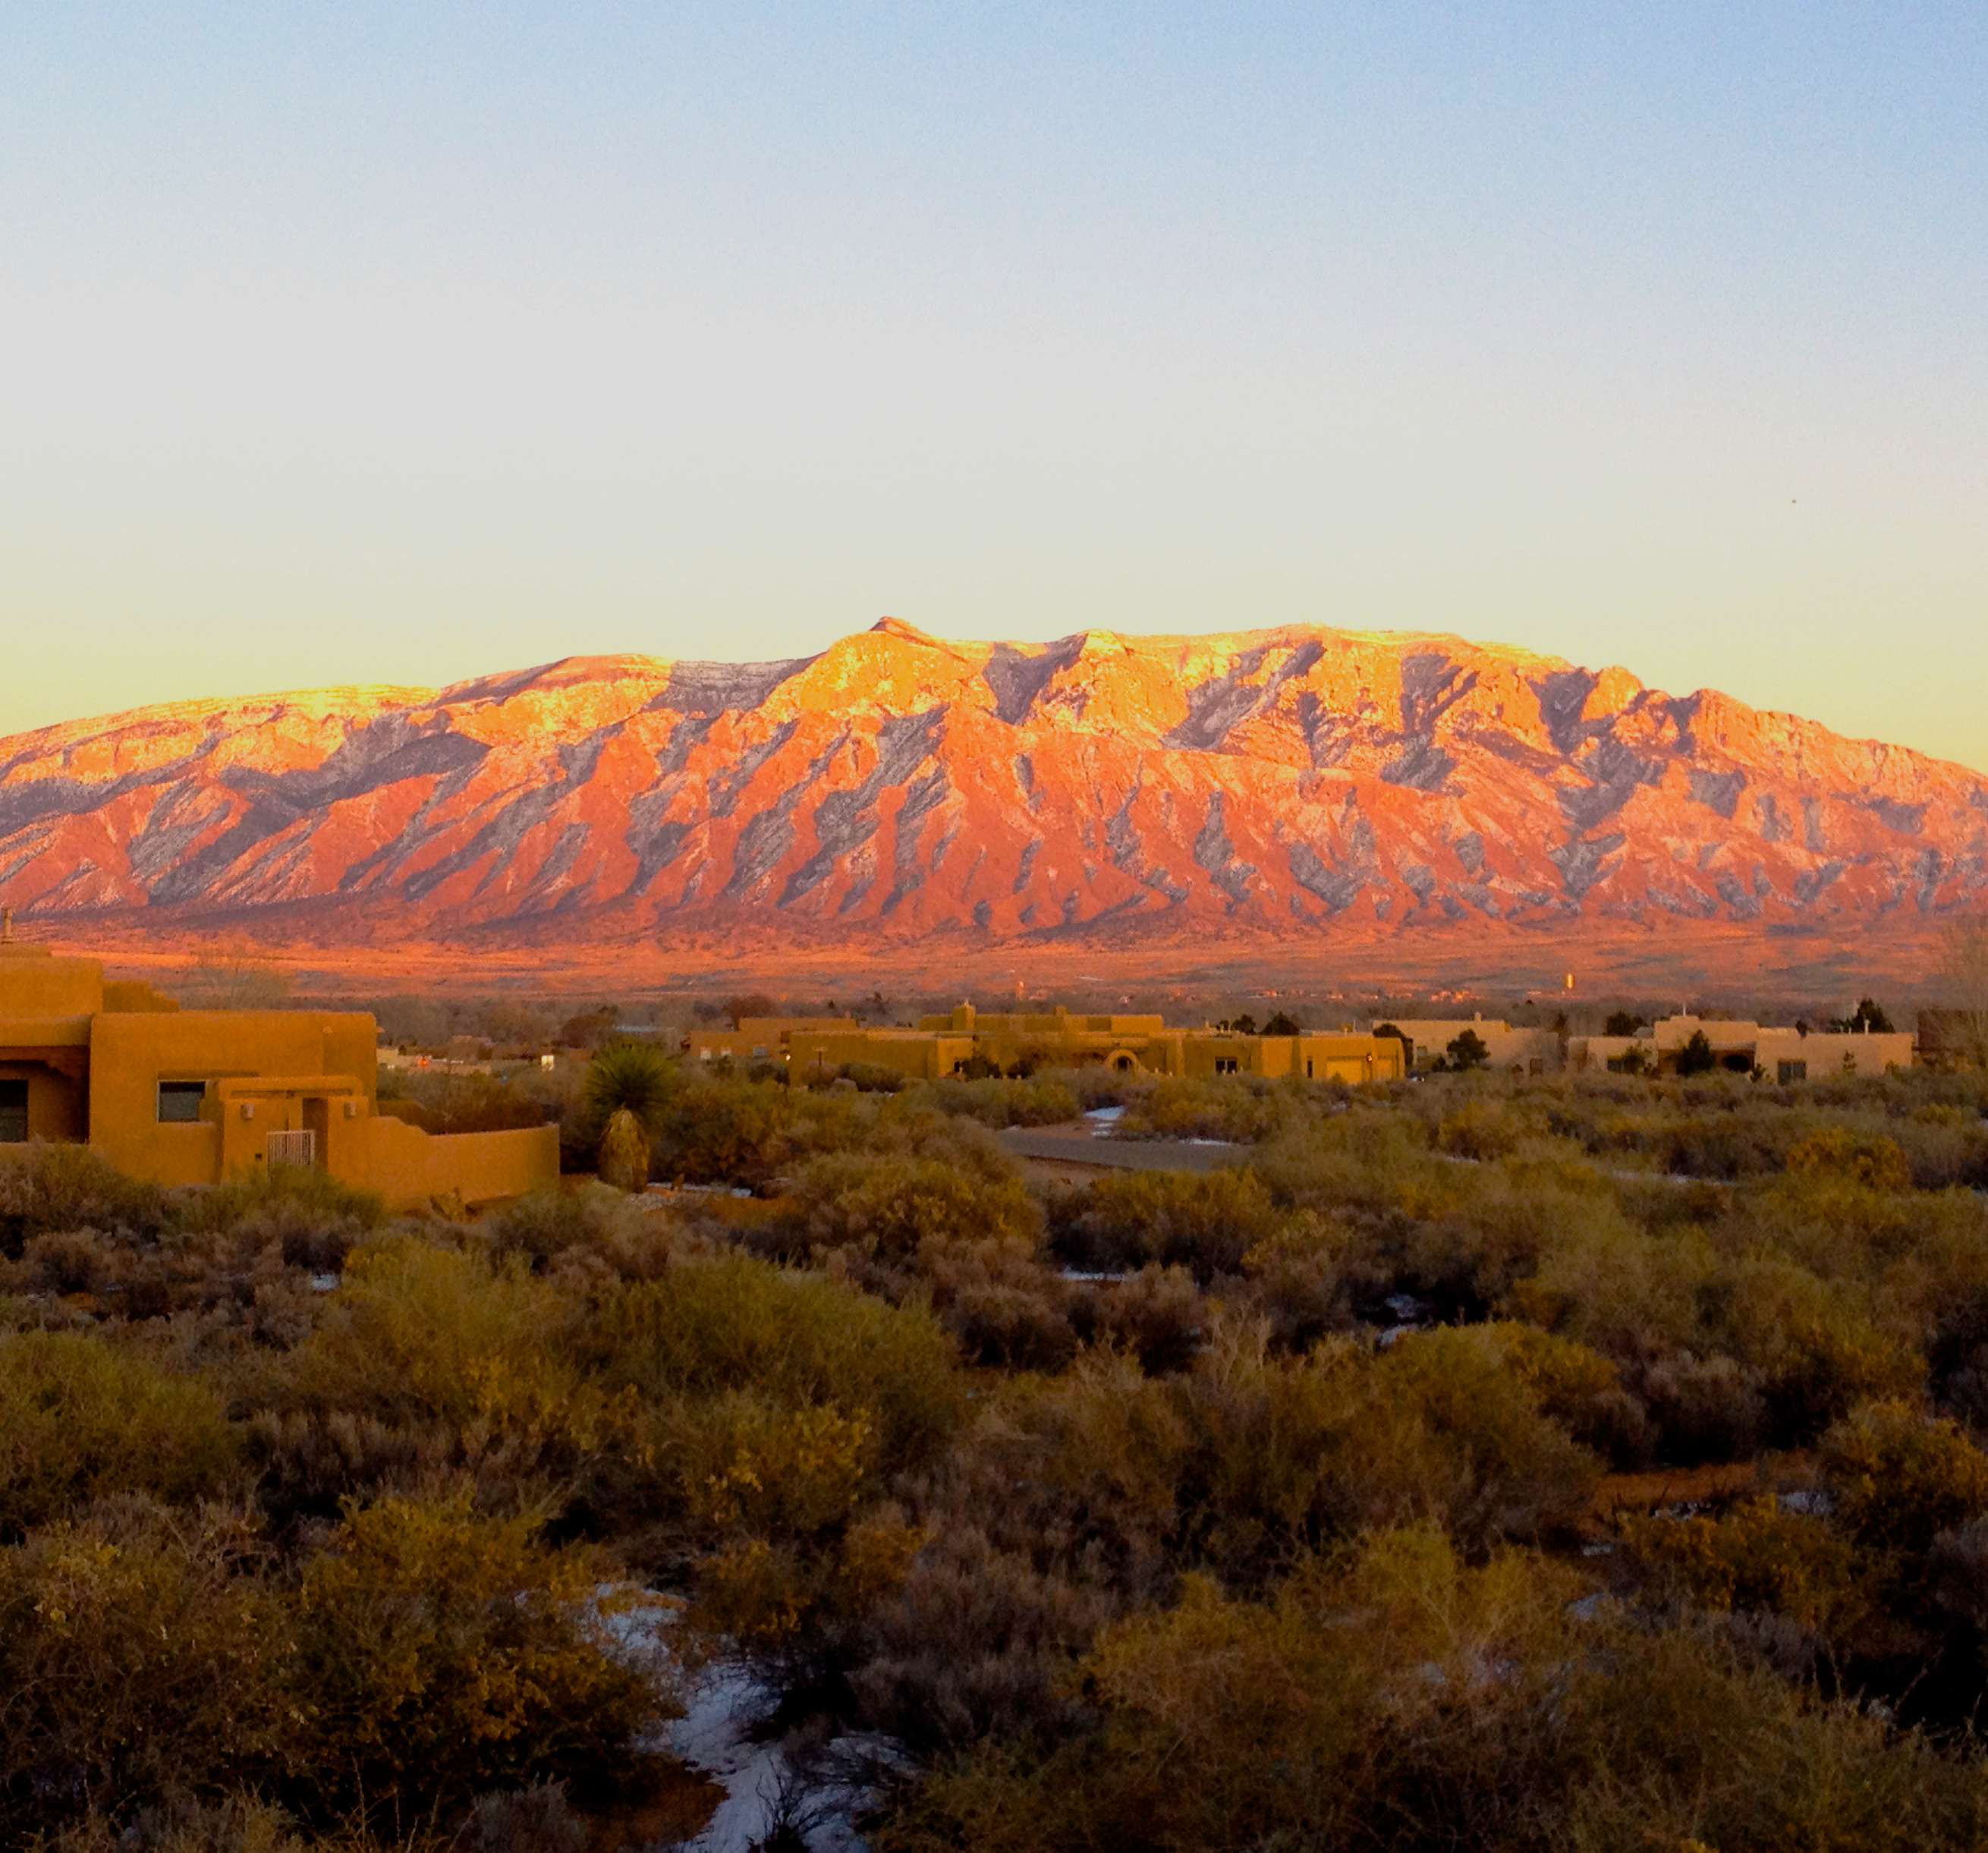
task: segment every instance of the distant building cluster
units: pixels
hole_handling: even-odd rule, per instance
[[[1406,1071],[1405,1050],[1399,1040],[1360,1030],[1261,1036],[1213,1027],[1169,1026],[1158,1015],[1074,1014],[1062,1008],[1045,1013],[982,1013],[964,1003],[948,1013],[923,1016],[915,1028],[865,1027],[852,1017],[742,1018],[736,1029],[693,1030],[684,1046],[692,1060],[771,1063],[800,1082],[833,1077],[847,1068],[869,1066],[915,1079],[934,1080],[972,1073],[1021,1073],[1045,1067],[1100,1066],[1114,1071],[1194,1078],[1234,1074],[1337,1080],[1354,1084],[1401,1079]]]
[[[1554,1029],[1484,1018],[1376,1019],[1366,1029],[1272,1036],[1216,1026],[1169,1026],[1159,1015],[981,1013],[964,1003],[949,1013],[921,1017],[915,1027],[867,1026],[852,1016],[744,1017],[735,1027],[694,1030],[682,1046],[692,1061],[771,1065],[797,1081],[821,1080],[864,1066],[927,1080],[971,1074],[1018,1074],[1049,1067],[1102,1066],[1121,1073],[1188,1077],[1237,1074],[1337,1080],[1357,1085],[1444,1068],[1474,1067],[1523,1075],[1569,1070],[1672,1074],[1695,1067],[1763,1076],[1780,1084],[1913,1066],[1921,1054],[1911,1032],[1821,1030],[1675,1014],[1630,1035],[1568,1036]]]

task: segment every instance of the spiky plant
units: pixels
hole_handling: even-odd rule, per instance
[[[604,1127],[596,1172],[604,1181],[631,1191],[641,1191],[647,1183],[651,1148],[661,1128],[672,1090],[671,1067],[660,1050],[651,1044],[625,1042],[610,1045],[596,1053],[589,1069],[587,1097],[590,1114]]]
[[[587,1086],[587,1105],[596,1118],[602,1123],[623,1110],[631,1112],[652,1137],[660,1131],[673,1089],[672,1067],[659,1049],[650,1043],[623,1042],[609,1045],[595,1053],[590,1066]]]

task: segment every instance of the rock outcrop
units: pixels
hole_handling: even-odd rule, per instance
[[[1297,628],[1197,637],[1128,637],[1093,631],[1043,646],[942,641],[889,619],[811,658],[752,665],[584,657],[435,691],[367,688],[163,706],[0,741],[0,896],[29,921],[196,929],[277,920],[331,944],[732,933],[763,943],[965,938],[1368,937],[1483,925],[1830,922],[1841,932],[1889,915],[1939,915],[1988,891],[1988,779],[1965,769],[1702,692],[1672,698],[1630,676],[1443,636]]]

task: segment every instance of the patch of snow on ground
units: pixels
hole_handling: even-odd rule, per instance
[[[725,1789],[725,1797],[700,1835],[682,1844],[682,1853],[749,1853],[779,1824],[784,1808],[811,1853],[865,1853],[850,1817],[865,1799],[860,1792],[843,1785],[812,1786],[800,1781],[778,1745],[752,1742],[752,1729],[772,1709],[776,1696],[749,1675],[734,1671],[716,1673],[701,1682],[689,1696],[688,1715],[668,1726],[668,1747],[693,1767],[711,1776]]]
[[[773,1711],[778,1695],[742,1670],[716,1668],[691,1682],[683,1679],[668,1641],[681,1613],[681,1603],[625,1583],[598,1585],[587,1618],[609,1651],[685,1706],[685,1716],[670,1722],[647,1747],[667,1750],[719,1784],[725,1796],[700,1834],[681,1844],[675,1853],[750,1853],[784,1818],[799,1831],[810,1853],[867,1853],[851,1819],[870,1798],[860,1781],[796,1770],[778,1743],[755,1742],[756,1729]],[[830,1743],[820,1761],[828,1771],[891,1760],[888,1745],[845,1737]]]

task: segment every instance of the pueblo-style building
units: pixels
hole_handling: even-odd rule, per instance
[[[1118,1071],[1190,1078],[1239,1074],[1339,1080],[1354,1084],[1402,1078],[1404,1046],[1398,1038],[1356,1032],[1266,1036],[1168,1026],[1158,1015],[1075,1015],[1060,1007],[1049,1013],[981,1014],[969,1003],[948,1013],[922,1017],[916,1028],[864,1028],[851,1018],[743,1018],[735,1030],[694,1030],[685,1046],[692,1060],[773,1063],[799,1082],[831,1079],[847,1067],[881,1067],[913,1079],[937,1080],[969,1070],[1007,1072],[1022,1067],[1101,1066]]]
[[[513,1195],[556,1179],[560,1162],[556,1128],[435,1136],[378,1111],[375,1022],[367,1013],[296,1010],[185,1010],[144,983],[106,980],[99,960],[55,955],[49,948],[13,941],[10,919],[0,931],[0,1160],[35,1140],[86,1144],[128,1175],[167,1185],[213,1184],[279,1163],[312,1167],[404,1209],[456,1195],[467,1204]]]
[[[1771,1027],[1753,1022],[1709,1019],[1679,1013],[1631,1036],[1594,1036],[1570,1042],[1568,1064],[1574,1069],[1675,1074],[1684,1050],[1695,1036],[1702,1034],[1719,1068],[1745,1075],[1756,1069],[1780,1084],[1848,1075],[1871,1076],[1914,1066],[1919,1053],[1911,1032],[1812,1031],[1803,1027]]]

